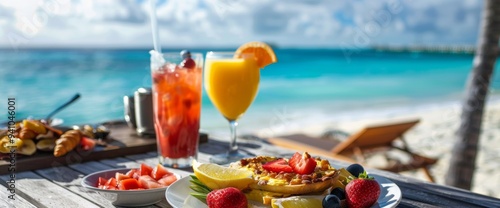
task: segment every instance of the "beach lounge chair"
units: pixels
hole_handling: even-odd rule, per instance
[[[409,160],[403,161],[392,160],[392,157],[389,163],[383,167],[376,167],[376,168],[393,172],[400,172],[421,169],[430,181],[435,182],[429,171],[429,167],[437,162],[437,159],[429,158],[415,153],[410,150],[403,138],[404,133],[417,124],[419,120],[408,121],[369,126],[361,130],[342,141],[337,141],[330,139],[323,139],[311,137],[302,134],[298,134],[281,137],[266,139],[271,143],[275,145],[301,151],[306,151],[315,154],[319,154],[352,163],[356,162],[361,164],[366,165],[366,156],[372,154],[379,153],[383,154],[390,150],[400,151],[408,156]],[[396,142],[398,140],[401,142]]]

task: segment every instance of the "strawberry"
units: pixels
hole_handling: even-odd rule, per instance
[[[289,173],[293,172],[293,170],[291,166],[290,167],[288,163],[284,158],[283,160],[282,158],[277,160],[268,162],[263,165],[262,167],[266,170],[279,173],[281,172],[285,172]]]
[[[302,174],[310,174],[314,171],[317,164],[314,158],[313,158],[306,152],[304,152],[301,156],[301,154],[297,152],[289,159],[289,164],[292,168],[295,173]]]
[[[96,141],[87,137],[82,137],[80,141],[80,146],[81,146],[83,150],[87,151],[93,149],[95,147],[96,143]]]
[[[377,181],[367,175],[365,171],[359,175],[359,177],[354,179],[347,184],[345,188],[346,197],[346,201],[349,208],[361,208],[370,207],[377,201],[380,194],[380,187]]]
[[[240,191],[240,190],[233,187],[227,187],[229,188],[220,189],[211,191],[207,196],[206,201],[209,208],[247,208],[248,204],[247,198],[246,197],[243,192]]]

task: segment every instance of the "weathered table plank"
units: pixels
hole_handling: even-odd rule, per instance
[[[397,207],[400,208],[439,208],[444,206],[437,206],[431,205],[427,203],[423,202],[409,200],[405,199],[400,202]]]
[[[401,190],[404,197],[404,201],[409,200],[421,202],[424,201],[429,205],[453,207],[500,207],[500,199],[496,199],[492,197],[482,195],[456,188],[438,185],[425,182],[403,182],[396,180],[392,178],[389,178],[398,185]]]
[[[103,207],[113,207],[112,203],[108,200],[104,198],[96,192],[87,190],[87,189],[81,186],[81,183],[83,174],[72,169],[67,167],[57,167],[45,169],[38,170],[34,172],[55,183],[67,189],[72,192],[85,198]]]
[[[37,207],[100,207],[93,202],[87,200],[63,187],[60,186],[30,171],[28,172],[22,172],[16,174],[16,194],[24,198]],[[3,180],[9,180],[8,176],[2,175],[0,178]]]
[[[99,162],[107,165],[114,168],[132,168],[136,163],[135,161],[122,157],[116,157],[118,158],[98,160],[100,161]]]
[[[80,163],[72,164],[67,167],[69,167],[73,169],[86,175],[96,172],[106,170],[111,169],[113,168],[105,164],[96,161],[92,161],[90,162]]]
[[[16,195],[11,195],[11,193],[7,191],[2,190],[1,192],[0,190],[0,207],[22,207],[31,208],[35,208],[37,207],[26,200],[26,199],[19,195],[19,193],[14,194]],[[5,187],[7,185],[3,183],[2,183]]]

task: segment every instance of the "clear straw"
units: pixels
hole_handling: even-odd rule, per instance
[[[157,23],[156,10],[156,0],[150,0],[150,10],[151,8],[150,15],[151,23],[153,39],[154,49],[159,53],[161,53],[161,47],[159,37],[159,31]]]

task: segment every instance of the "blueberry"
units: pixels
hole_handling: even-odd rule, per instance
[[[358,175],[362,173],[365,171],[363,167],[359,164],[352,164],[350,165],[345,169],[349,172],[354,176],[356,177],[360,176]]]
[[[332,190],[331,190],[330,194],[333,195],[337,196],[340,200],[344,200],[345,198],[345,193],[344,189],[340,188],[341,187],[337,187],[335,188]]]
[[[341,208],[341,202],[339,198],[337,196],[329,194],[323,199],[322,203],[322,207],[325,208]]]
[[[181,57],[184,59],[191,58],[191,54],[190,51],[186,50],[182,50],[180,53]]]

